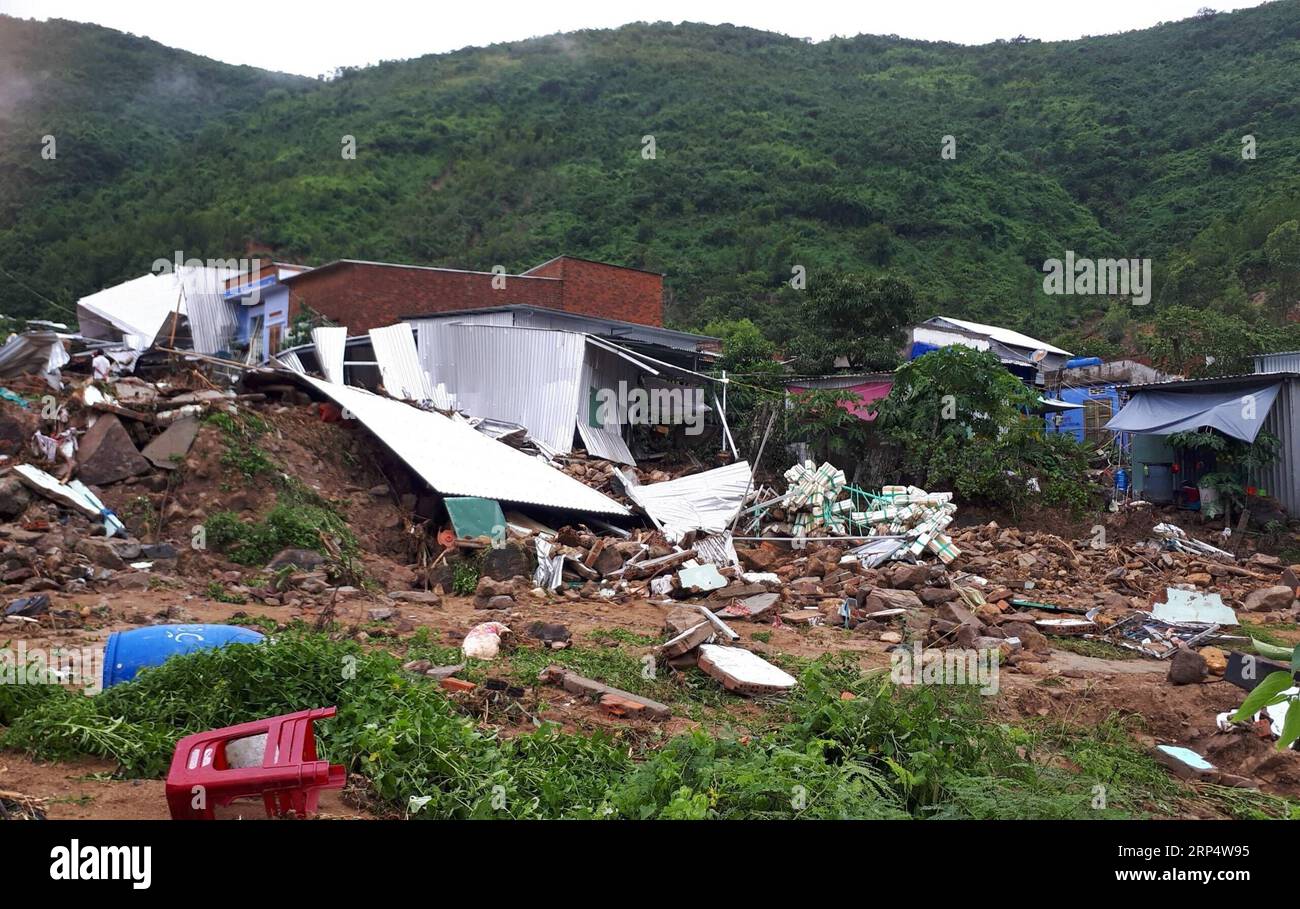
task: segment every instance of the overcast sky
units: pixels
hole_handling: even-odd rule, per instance
[[[0,0],[0,12],[24,18],[59,18],[96,23],[224,61],[313,76],[331,72],[338,66],[361,65],[586,28],[609,28],[637,21],[730,23],[820,40],[834,35],[893,34],[911,38],[978,44],[1021,35],[1050,41],[1119,32],[1186,18],[1207,4],[1223,10],[1259,5],[1259,0],[1231,0],[1221,7],[1210,0],[943,0],[788,0],[779,3],[756,0],[566,0],[557,3],[532,0],[466,0],[450,3],[422,0],[222,0],[218,3],[183,3],[178,0]]]

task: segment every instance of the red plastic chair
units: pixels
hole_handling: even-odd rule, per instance
[[[300,817],[316,812],[321,790],[343,788],[346,776],[345,767],[317,760],[313,721],[334,716],[338,708],[329,706],[186,736],[178,742],[166,781],[166,794],[172,819],[214,819],[213,807],[226,806],[236,799],[261,796],[268,817],[281,816],[292,810]],[[228,742],[265,733],[268,737],[261,767],[231,768],[225,755]]]

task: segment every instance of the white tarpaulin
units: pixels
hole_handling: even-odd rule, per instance
[[[1246,389],[1167,392],[1135,390],[1134,397],[1104,426],[1106,430],[1162,435],[1211,427],[1229,436],[1253,443],[1278,395],[1280,382]]]
[[[713,535],[726,530],[738,512],[751,483],[751,468],[746,460],[734,464],[660,483],[638,486],[630,475],[619,470],[629,497],[660,525],[670,542],[679,542],[689,531],[700,530]]]
[[[187,318],[195,350],[202,353],[216,353],[225,348],[235,327],[234,305],[222,299],[221,292],[225,280],[238,272],[232,268],[184,266],[178,271],[147,274],[81,298],[76,305],[80,329],[85,337],[104,340],[122,341],[133,349],[142,350],[152,345],[173,315]]]
[[[598,514],[628,515],[626,507],[541,461],[479,432],[463,421],[459,421],[363,390],[305,376],[301,378],[344,408],[349,417],[357,419],[435,490],[444,495],[471,496]]]

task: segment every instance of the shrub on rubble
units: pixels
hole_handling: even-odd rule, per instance
[[[877,425],[883,437],[900,447],[900,470],[926,489],[950,489],[964,499],[991,501],[1014,508],[1033,501],[1082,511],[1094,496],[1087,478],[1088,450],[1064,434],[1046,434],[1042,418],[1033,413],[1039,395],[1006,370],[992,353],[954,345],[924,355],[899,368],[891,393],[879,403]]]

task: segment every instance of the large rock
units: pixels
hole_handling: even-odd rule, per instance
[[[275,557],[266,567],[271,571],[276,571],[289,566],[294,566],[303,570],[312,570],[325,564],[326,560],[321,554],[312,550],[295,548],[287,548],[278,553]]]
[[[1248,594],[1243,601],[1243,610],[1250,612],[1277,611],[1289,608],[1296,595],[1290,587],[1283,585],[1276,585],[1255,590]]]
[[[534,570],[532,553],[521,543],[511,541],[498,548],[489,549],[484,558],[481,575],[500,581],[507,581],[516,576],[532,577]]]
[[[748,548],[737,547],[737,554],[746,569],[757,572],[768,572],[781,560],[782,551],[772,544],[764,543],[756,547]]]
[[[916,609],[921,607],[922,603],[917,594],[909,590],[896,590],[884,588],[876,588],[860,594],[863,609],[869,613],[887,609],[903,608]]]
[[[31,501],[31,495],[25,486],[14,476],[7,476],[0,479],[0,519],[6,520],[16,518],[22,515]]]
[[[77,468],[76,475],[82,482],[93,485],[111,484],[135,476],[151,472],[153,468],[137,449],[129,434],[116,415],[102,413],[81,440],[77,454]]]
[[[100,538],[84,537],[76,542],[75,551],[91,560],[93,564],[102,567],[117,570],[125,568],[125,562],[108,539]]]
[[[1168,681],[1176,685],[1194,684],[1202,681],[1208,676],[1208,665],[1206,659],[1195,651],[1188,648],[1180,647],[1171,660],[1168,676]]]
[[[892,568],[887,575],[890,586],[901,589],[916,589],[926,586],[930,573],[930,566],[924,565],[901,564]]]

